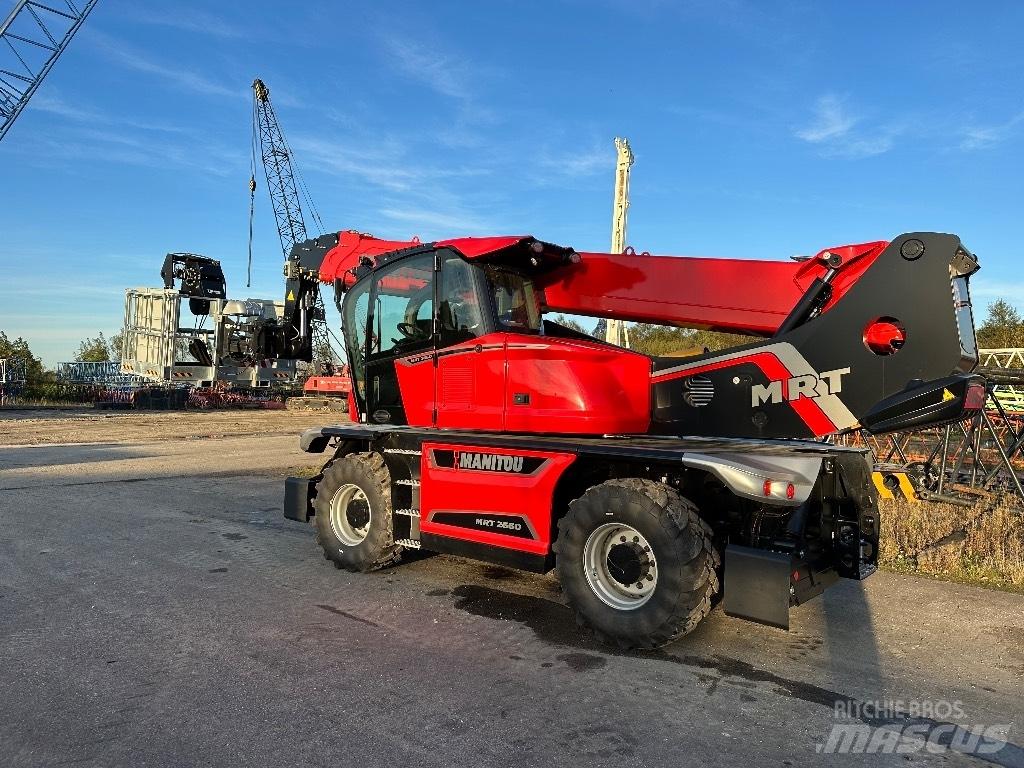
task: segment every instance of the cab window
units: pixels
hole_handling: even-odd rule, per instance
[[[440,344],[444,347],[470,340],[483,334],[483,314],[480,307],[476,276],[478,270],[460,257],[453,256],[442,262],[441,287],[439,295],[439,315],[441,334]]]
[[[512,271],[495,267],[487,267],[487,278],[496,313],[498,327],[503,330],[538,333],[541,328],[541,318],[536,293],[532,282],[524,276]]]
[[[375,275],[368,346],[368,354],[371,359],[379,357],[404,355],[430,345],[432,339],[434,262],[431,253],[402,260],[391,268],[384,267]]]

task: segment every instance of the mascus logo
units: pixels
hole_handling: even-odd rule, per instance
[[[784,379],[770,381],[767,385],[756,384],[751,387],[751,397],[752,407],[756,407],[764,403],[780,403],[784,401],[795,401],[802,397],[815,398],[841,393],[841,377],[852,370],[848,367],[823,372],[819,374],[806,374]]]
[[[524,456],[518,456],[456,451],[454,455],[454,468],[521,473],[524,465]]]

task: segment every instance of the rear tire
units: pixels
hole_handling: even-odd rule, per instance
[[[336,567],[355,572],[369,572],[397,562],[401,558],[402,547],[394,544],[389,472],[381,455],[376,453],[360,453],[344,456],[332,462],[325,470],[318,484],[314,505],[316,512],[317,541],[323,549],[325,558],[333,562]]]
[[[710,611],[720,588],[718,569],[721,562],[712,540],[712,531],[700,517],[695,506],[666,485],[642,478],[614,479],[591,488],[570,504],[569,512],[559,523],[558,537],[553,547],[556,554],[556,568],[561,585],[581,624],[591,627],[600,640],[626,648],[655,648],[671,642],[693,630]]]

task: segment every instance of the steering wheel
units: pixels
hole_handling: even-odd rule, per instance
[[[397,324],[397,329],[406,339],[413,340],[422,340],[428,338],[428,334],[416,324],[407,322],[402,322]]]

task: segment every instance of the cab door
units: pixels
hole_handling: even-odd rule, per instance
[[[441,428],[502,430],[504,426],[504,397],[506,373],[505,334],[495,332],[492,309],[487,294],[487,285],[481,269],[469,263],[451,251],[442,251],[440,287],[438,293],[438,322],[439,334],[436,367],[437,412],[436,425]]]
[[[435,285],[434,254],[429,252],[403,259],[374,273],[368,299],[365,305],[367,316],[365,339],[365,384],[363,391],[367,421],[384,424],[408,424],[410,408],[418,413],[426,407],[432,412],[434,399],[432,375],[428,387],[413,387],[403,392],[396,367],[399,363],[432,366],[435,343],[434,327]]]

